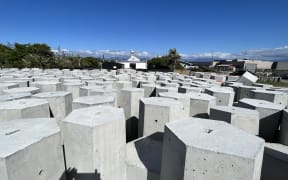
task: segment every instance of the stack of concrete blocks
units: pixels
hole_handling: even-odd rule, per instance
[[[198,94],[193,93],[189,93],[190,104],[190,108],[189,115],[191,117],[195,117],[208,118],[210,113],[210,108],[216,105],[216,98],[207,94],[198,93]]]
[[[287,180],[288,178],[288,171],[287,173],[288,165],[288,146],[280,144],[274,143],[266,143],[264,152],[263,163],[262,167],[261,180]]]
[[[15,88],[3,90],[4,94],[8,94],[21,93],[29,93],[34,94],[39,93],[40,89],[39,91],[39,88],[33,87],[18,87],[20,88]]]
[[[84,86],[84,84],[80,82],[69,82],[67,83],[68,82],[62,84],[62,90],[67,92],[71,92],[72,94],[73,99],[75,99],[80,96],[80,88]]]
[[[232,106],[233,104],[234,96],[235,94],[233,89],[228,87],[220,87],[222,88],[216,87],[212,87],[210,88],[206,88],[204,92],[210,95],[215,97],[216,99],[216,105],[228,106]]]
[[[56,119],[58,124],[61,125],[61,123],[64,119],[72,110],[72,93],[68,92],[60,91],[56,91],[58,92],[48,92],[40,93],[33,95],[33,98],[40,99],[44,99],[48,101],[50,110],[50,116],[55,118]]]
[[[0,122],[0,174],[1,180],[38,180],[42,179],[49,180],[65,180],[65,169],[60,130],[54,119],[46,118],[35,118],[33,119],[23,119]]]
[[[282,105],[287,106],[288,98],[288,94],[283,92],[277,91],[261,90],[257,89],[259,90],[252,90],[251,93],[251,98],[256,99],[265,100],[274,103]]]
[[[183,115],[183,109],[184,107],[182,102],[172,99],[160,97],[151,97],[149,98],[144,98],[140,99],[139,117],[138,136],[138,137],[151,135],[152,134],[156,132],[162,132],[164,131],[164,127],[167,122],[175,121],[181,117],[185,117],[185,115]]]
[[[118,101],[118,105],[119,107],[124,109],[125,116],[126,120],[126,135],[127,141],[130,141],[136,139],[138,136],[138,132],[139,112],[139,105],[140,99],[144,97],[144,89],[140,88],[123,88],[120,92],[120,100]]]
[[[183,115],[188,117],[190,112],[190,99],[188,94],[184,94],[173,92],[161,92],[160,94],[159,92],[159,97],[170,98],[170,99],[174,99],[178,101],[182,102],[183,106]]]
[[[250,86],[254,83],[257,82],[258,78],[258,77],[254,75],[247,71],[236,81],[239,82],[240,82],[244,84],[245,85]]]
[[[97,96],[87,96],[79,97],[73,100],[72,105],[72,110],[94,106],[109,106],[113,107],[115,104],[115,98],[112,96],[101,96],[95,95]]]
[[[127,148],[126,154],[127,176],[126,180],[159,180],[160,178],[162,151],[163,133],[158,132],[151,135],[140,138],[128,143],[127,142],[126,150]]]
[[[16,93],[14,94],[8,94],[0,95],[0,102],[9,101],[22,99],[26,99],[31,97],[31,93]]]
[[[4,94],[6,94],[2,91],[7,89],[18,88],[19,86],[19,85],[15,83],[0,83],[0,95]]]
[[[275,138],[277,138],[279,129],[282,112],[282,111],[285,107],[285,106],[269,102],[264,100],[252,99],[244,98],[239,101],[238,106],[241,107],[256,110],[259,112],[260,121],[259,128],[259,136],[265,139],[266,141],[271,142],[275,140]]]
[[[167,123],[165,127],[163,146],[161,169],[161,180],[189,180],[193,179],[202,180],[251,180],[260,180],[262,162],[264,146],[264,140],[253,135],[251,135],[242,130],[221,121],[217,121],[194,118],[189,118],[182,120],[180,119],[174,122]]]
[[[2,102],[0,104],[0,121],[4,121],[16,119],[27,118],[50,118],[49,107],[47,100],[37,99],[21,99],[19,100],[10,101]]]
[[[236,107],[232,106],[215,106],[210,109],[210,119],[224,121],[247,132],[251,134],[258,135],[259,133],[259,113],[257,110],[253,110],[245,108]]]
[[[70,178],[80,179],[85,177],[92,180],[125,180],[126,176],[125,156],[126,152],[125,123],[125,117],[123,109],[106,106],[96,106],[98,107],[93,107],[77,109],[71,112],[65,119],[62,127],[63,133],[67,167],[69,170],[68,174]]]
[[[61,86],[60,82],[46,81],[39,81],[31,83],[31,87],[35,87],[39,88],[39,92],[41,93],[42,92],[50,92],[61,91]]]

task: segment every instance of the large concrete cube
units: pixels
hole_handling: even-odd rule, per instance
[[[193,93],[189,93],[190,105],[190,107],[189,116],[200,117],[204,118],[208,118],[210,113],[210,108],[216,105],[216,98],[213,96],[206,94],[199,93],[197,94]]]
[[[36,118],[34,119],[24,119],[0,122],[0,174],[1,180],[57,180],[65,179],[65,170],[63,152],[62,148],[60,130],[54,119],[46,118]]]
[[[41,99],[45,99],[48,101],[51,113],[52,116],[56,119],[58,123],[64,119],[72,110],[72,93],[68,92],[60,91],[56,91],[58,92],[49,92],[39,93],[35,95],[33,95],[33,98]]]
[[[283,110],[282,116],[282,120],[280,126],[280,143],[288,146],[288,109],[284,109],[286,110]]]
[[[126,180],[159,180],[160,178],[161,163],[162,153],[163,133],[154,133],[152,135],[140,138],[128,143],[126,147],[127,150],[126,155],[127,172],[127,176]]]
[[[180,117],[185,117],[185,115],[183,115],[183,109],[184,107],[182,102],[173,99],[160,97],[151,97],[149,98],[144,98],[140,99],[139,120],[138,133],[139,137],[143,136],[147,136],[152,134],[156,132],[163,132],[165,124],[168,122],[176,120]]]
[[[4,93],[6,94],[21,93],[28,93],[35,94],[40,92],[40,89],[36,87],[21,87],[19,88],[15,88],[3,90]]]
[[[252,90],[251,93],[251,98],[264,100],[278,104],[279,104],[287,106],[288,96],[288,94],[283,92],[277,91],[260,90],[259,89],[257,90]]]
[[[260,119],[259,132],[259,136],[270,142],[276,139],[277,132],[279,129],[280,122],[282,111],[285,107],[285,106],[277,104],[262,100],[244,98],[239,101],[238,106],[251,109],[256,110],[259,112]]]
[[[162,92],[178,92],[178,87],[167,87],[169,86],[166,87],[156,86],[156,90],[155,93],[157,97],[159,97],[159,93]]]
[[[232,88],[224,87],[226,88],[213,87],[209,88],[206,88],[204,92],[212,96],[216,97],[216,105],[228,106],[232,106],[235,94],[233,89]]]
[[[263,161],[261,177],[261,180],[287,180],[288,178],[288,171],[287,173],[288,165],[288,146],[282,145],[283,144],[270,143],[266,143],[265,146]]]
[[[14,83],[4,83],[0,82],[0,95],[4,94],[3,90],[15,88],[18,88],[20,86],[18,84]]]
[[[46,81],[39,81],[31,83],[31,87],[35,87],[39,88],[39,92],[41,93],[42,92],[50,92],[61,91],[61,86],[60,82]]]
[[[175,92],[174,93],[172,92],[161,92],[160,94],[159,92],[159,97],[162,97],[174,99],[179,101],[183,103],[183,114],[184,112],[183,116],[187,116],[188,118],[190,111],[190,99],[188,94],[183,94]]]
[[[73,99],[75,99],[80,96],[80,87],[82,87],[85,85],[82,83],[74,82],[74,83],[72,82],[70,83],[66,83],[62,84],[62,90],[67,92],[71,92],[72,94]]]
[[[29,98],[31,97],[31,93],[14,93],[12,94],[8,94],[0,95],[0,102],[9,101],[21,99]]]
[[[97,85],[91,86],[92,85],[88,86],[80,87],[80,95],[79,96],[81,97],[86,96],[90,96],[92,91],[95,89],[102,89],[105,87],[103,86],[95,86]]]
[[[258,80],[257,76],[254,75],[247,71],[236,81],[239,82],[240,82],[244,84],[245,85],[246,85],[250,86]]]
[[[232,106],[215,106],[210,109],[210,119],[224,121],[244,130],[249,133],[256,135],[260,134],[259,133],[259,113],[257,110],[253,110],[245,108],[236,107]]]
[[[202,180],[260,180],[261,169],[264,146],[264,140],[221,121],[217,121],[194,118],[187,118],[187,119],[171,122],[166,125],[164,134],[161,170],[161,180],[191,180],[193,179]]]
[[[0,104],[0,121],[4,121],[16,119],[27,118],[48,118],[50,117],[49,108],[48,102],[46,100],[38,99],[22,99],[18,100],[2,102]]]
[[[84,108],[94,106],[114,106],[115,102],[115,98],[112,96],[99,96],[95,95],[97,96],[89,96],[79,97],[74,100],[73,99],[72,108],[73,110],[81,108]]]
[[[100,180],[125,180],[126,171],[125,160],[126,141],[125,134],[125,118],[123,109],[106,106],[96,106],[98,107],[93,107],[77,109],[71,112],[65,119],[62,125],[66,158],[67,167],[73,172],[76,172],[75,179],[81,178],[81,174],[89,174],[91,179]]]
[[[156,85],[154,84],[143,84],[141,88],[145,89],[144,90],[144,97],[146,98],[151,97],[155,97],[156,95]]]

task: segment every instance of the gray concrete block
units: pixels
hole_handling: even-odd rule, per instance
[[[204,90],[202,88],[196,87],[182,86],[178,88],[178,92],[181,93],[200,93]]]
[[[250,86],[258,80],[257,76],[254,75],[247,71],[236,81],[239,82],[240,82],[244,84],[245,85],[246,85]]]
[[[40,92],[40,89],[35,87],[18,87],[20,88],[15,88],[3,90],[4,93],[7,94],[22,93],[28,93],[35,94]]]
[[[34,119],[22,119],[3,122],[0,122],[0,174],[1,180],[38,180],[42,179],[49,180],[56,180],[65,179],[65,169],[60,130],[54,119],[44,118],[36,118]]]
[[[235,94],[233,89],[228,87],[221,87],[223,88],[216,87],[212,87],[210,88],[206,88],[204,92],[210,95],[215,97],[216,99],[216,105],[228,106],[232,106],[233,104],[234,96]]]
[[[288,146],[282,145],[283,144],[270,143],[266,143],[265,146],[263,161],[261,177],[261,180],[287,180],[288,178],[288,171],[287,173],[288,165]]]
[[[31,97],[31,93],[14,93],[12,94],[8,94],[0,95],[0,102],[11,101],[13,100],[26,99]]]
[[[283,110],[282,115],[282,117],[280,125],[280,139],[279,141],[280,143],[288,146],[288,109],[284,109],[286,110]]]
[[[80,87],[82,87],[85,85],[82,83],[74,82],[76,83],[71,82],[69,83],[63,83],[62,86],[62,90],[68,92],[72,93],[72,95],[73,99],[74,99],[80,96]]]
[[[62,125],[66,158],[67,167],[72,169],[76,172],[76,176],[82,174],[91,174],[91,179],[112,180],[125,180],[126,176],[125,154],[126,149],[125,126],[125,118],[123,109],[106,106],[96,106],[98,107],[93,107],[77,109],[71,112],[65,119]]]
[[[189,180],[193,179],[202,180],[251,180],[260,180],[261,169],[264,146],[264,140],[253,135],[251,135],[242,130],[221,121],[217,121],[194,118],[186,118],[188,119],[174,121],[166,124],[164,134],[161,170],[161,180]]]
[[[190,111],[190,99],[188,94],[183,94],[175,92],[161,92],[160,94],[159,92],[159,97],[170,98],[170,99],[174,99],[178,101],[182,102],[183,106],[183,116],[187,116],[188,118]]]
[[[7,80],[9,81],[4,81],[4,83],[14,83],[19,85],[19,87],[29,87],[29,81],[27,80]]]
[[[112,96],[101,96],[98,95],[94,96],[87,96],[79,97],[73,100],[72,105],[72,110],[94,106],[114,106],[115,102],[115,98]]]
[[[35,95],[33,95],[33,98],[41,99],[45,99],[48,101],[51,113],[51,114],[57,121],[60,124],[59,122],[63,120],[72,110],[72,93],[68,92],[60,91],[56,91],[58,92],[49,92],[39,93]]]
[[[237,106],[251,109],[256,110],[259,112],[260,120],[259,132],[259,136],[270,142],[274,140],[276,137],[276,132],[277,132],[279,128],[282,111],[285,107],[285,106],[277,104],[262,100],[245,98],[240,100]]]
[[[144,97],[146,98],[151,97],[155,97],[156,95],[156,85],[154,84],[143,84],[141,88],[145,89],[144,90]]]
[[[178,87],[166,87],[156,86],[156,90],[155,91],[156,97],[159,97],[159,93],[162,92],[176,92],[177,94],[178,90]]]
[[[286,106],[287,106],[288,98],[288,94],[283,92],[277,91],[272,91],[260,89],[256,90],[252,90],[251,93],[251,98],[256,99],[265,100],[273,103],[280,104]]]
[[[6,83],[0,82],[0,95],[4,94],[6,94],[2,91],[7,89],[18,88],[19,86],[19,85],[15,83]]]
[[[253,110],[245,108],[236,107],[232,106],[215,106],[210,109],[210,119],[224,121],[233,125],[234,126],[239,128],[251,134],[258,135],[259,133],[259,122],[260,118],[259,117],[259,113],[257,110]]]
[[[216,98],[213,96],[206,94],[199,93],[197,94],[193,93],[189,93],[190,105],[190,107],[189,116],[200,117],[204,118],[208,118],[210,113],[210,108],[216,105]]]
[[[126,180],[160,180],[161,161],[162,155],[162,153],[163,133],[154,133],[154,134],[140,138],[128,143],[126,147],[127,150],[126,153],[127,176]]]
[[[185,117],[185,115],[183,115],[183,107],[184,107],[182,102],[172,99],[160,97],[151,97],[149,98],[144,98],[140,99],[139,120],[138,137],[145,136],[147,136],[156,132],[163,132],[165,124],[168,122],[176,120],[181,117]]]
[[[60,82],[46,81],[39,81],[31,83],[32,84],[29,86],[34,87],[40,88],[39,89],[40,94],[42,92],[50,92],[61,91],[61,86]]]
[[[100,86],[92,85],[94,86],[91,85],[89,86],[80,87],[79,97],[80,95],[80,97],[87,96],[91,96],[91,92],[95,89],[103,89],[104,87],[105,86]]]
[[[49,108],[48,102],[46,100],[38,99],[22,99],[18,100],[2,102],[0,104],[0,121],[4,121],[16,119],[27,118],[48,118],[50,117]]]

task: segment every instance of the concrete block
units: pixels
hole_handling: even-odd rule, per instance
[[[48,118],[50,117],[49,108],[48,102],[46,100],[38,99],[22,99],[18,100],[2,102],[0,104],[0,121],[4,121],[16,119],[27,118]]]
[[[116,89],[106,88],[98,88],[100,89],[95,89],[91,90],[90,94],[91,96],[98,95],[113,96],[115,99],[115,106],[118,107],[118,98],[117,100],[118,95],[118,91]]]
[[[182,102],[183,106],[183,116],[187,116],[188,118],[190,111],[190,102],[189,95],[187,94],[183,94],[175,92],[161,92],[160,94],[159,92],[159,97],[170,98],[170,99],[174,99],[178,101]]]
[[[83,87],[84,85],[83,83],[79,83],[75,82],[76,83],[63,83],[62,86],[62,90],[64,91],[71,92],[72,94],[73,99],[75,99],[80,96],[80,87]]]
[[[19,86],[19,85],[15,83],[6,83],[0,82],[0,95],[4,94],[6,94],[2,91],[7,89],[18,88]]]
[[[31,97],[31,93],[15,93],[13,94],[8,94],[0,95],[0,102],[9,101],[22,99],[26,99]]]
[[[265,146],[263,161],[261,177],[261,180],[287,180],[288,178],[288,171],[287,173],[288,165],[288,146],[282,145],[283,144],[270,143],[266,143]]]
[[[101,96],[97,95],[95,96],[89,96],[79,97],[74,100],[73,99],[72,108],[73,110],[81,108],[84,108],[94,106],[114,106],[115,102],[115,98],[112,96]]]
[[[34,119],[22,119],[3,122],[0,122],[0,174],[1,180],[38,180],[42,179],[49,180],[56,180],[65,179],[65,169],[60,130],[54,119],[46,118],[36,118]]]
[[[14,83],[19,85],[19,87],[29,87],[30,85],[29,86],[29,81],[27,80],[7,80],[9,81],[4,81],[4,83]]]
[[[41,93],[42,92],[50,92],[61,91],[61,86],[60,82],[46,81],[39,81],[31,83],[31,87],[35,87],[39,88],[39,92]]]
[[[166,124],[164,134],[161,169],[161,180],[192,180],[190,179],[204,180],[260,180],[261,169],[264,146],[264,140],[253,135],[251,135],[242,130],[221,121],[217,121],[194,118],[186,118],[188,119],[174,121]]]
[[[178,90],[178,86],[177,88],[175,87],[166,87],[156,86],[156,88],[155,92],[157,97],[159,97],[159,93],[162,92],[176,92],[177,94]]]
[[[246,85],[250,86],[258,80],[258,77],[254,75],[247,71],[236,81],[239,82],[240,82],[244,84],[245,85]]]
[[[224,121],[233,125],[234,126],[239,128],[251,134],[258,135],[259,133],[259,113],[257,110],[253,110],[245,108],[236,107],[232,106],[215,106],[210,109],[210,119]]]
[[[126,147],[127,150],[126,155],[127,172],[127,176],[126,180],[159,180],[160,178],[161,163],[162,153],[163,133],[153,133],[155,134],[141,138],[138,139],[128,143]]]
[[[143,84],[142,87],[144,90],[144,97],[146,98],[151,97],[155,97],[156,95],[156,85],[154,84]]]
[[[286,110],[283,110],[282,115],[282,117],[280,125],[280,143],[288,146],[288,109],[284,109]]]
[[[50,109],[50,115],[54,117],[57,121],[58,123],[64,119],[72,110],[72,93],[68,92],[60,91],[56,91],[58,92],[49,92],[39,93],[35,95],[33,95],[33,98],[41,99],[45,99],[48,101]]]
[[[201,93],[203,89],[198,87],[193,87],[185,86],[181,86],[183,87],[179,87],[178,90],[179,93]]]
[[[238,87],[238,89],[237,96],[235,101],[238,101],[244,98],[252,98],[251,91],[254,90],[259,89],[258,87],[252,86],[248,86],[242,85]]]
[[[282,105],[287,106],[288,98],[288,94],[283,92],[277,91],[271,91],[260,89],[262,90],[257,89],[259,90],[252,90],[251,93],[251,98],[256,99],[265,100],[274,103]]]
[[[256,110],[259,112],[260,120],[259,132],[259,136],[263,138],[267,141],[269,142],[273,141],[276,137],[276,132],[277,132],[279,128],[282,111],[285,107],[285,106],[277,104],[262,100],[244,98],[239,101],[238,106],[241,107]]]
[[[63,133],[67,167],[75,172],[75,178],[80,178],[81,174],[89,174],[91,179],[112,180],[125,180],[126,176],[125,155],[126,151],[125,134],[125,118],[123,109],[106,106],[96,106],[98,107],[93,107],[77,109],[73,111],[67,116],[63,122]]]
[[[210,95],[215,97],[216,99],[216,105],[228,106],[232,106],[233,104],[234,96],[235,94],[232,88],[224,87],[221,88],[217,87],[213,87],[209,88],[206,88],[204,92]]]
[[[194,93],[189,93],[190,105],[189,117],[190,116],[205,118],[208,118],[210,113],[210,108],[216,105],[216,98],[213,96],[207,94],[201,93],[196,94]]]
[[[87,96],[91,96],[91,92],[95,89],[103,89],[104,87],[105,86],[100,86],[92,85],[94,86],[91,85],[89,86],[80,87],[79,97],[80,95],[80,97]]]
[[[40,92],[40,89],[35,87],[18,87],[20,88],[15,88],[3,90],[4,93],[7,94],[22,93],[28,93],[35,94]]]
[[[180,117],[186,116],[184,115],[183,114],[183,109],[184,107],[182,102],[172,99],[160,97],[151,97],[149,98],[144,98],[140,99],[139,120],[138,137],[151,135],[152,134],[156,132],[163,132],[165,124],[168,122],[176,120]]]

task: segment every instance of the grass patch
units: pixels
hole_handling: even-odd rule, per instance
[[[288,87],[288,82],[283,82],[279,81],[281,82],[267,81],[257,81],[257,83],[265,84],[269,84],[274,86],[277,87]]]

